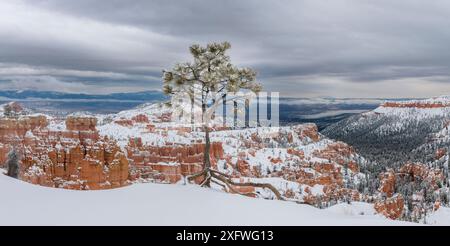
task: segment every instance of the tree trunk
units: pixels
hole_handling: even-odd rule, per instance
[[[210,130],[208,125],[209,123],[209,119],[205,119],[206,113],[206,104],[203,104],[202,107],[203,123],[205,135],[205,144],[203,160],[204,170],[206,172],[206,176],[203,182],[204,187],[205,186],[210,187],[210,174],[209,172],[211,167],[210,160],[210,136],[209,134]]]
[[[210,130],[208,126],[204,126],[205,136],[205,145],[204,152],[205,150],[204,157],[204,161],[203,159],[205,169],[209,169],[211,167],[210,162],[210,136],[209,134]]]
[[[194,102],[195,104],[194,99],[194,97],[193,96],[189,99],[191,99],[191,115],[190,119],[191,123],[191,127],[194,128],[194,122],[195,124],[194,119]]]
[[[238,113],[238,105],[237,101],[232,102],[234,103],[234,129],[237,129],[237,125]]]
[[[227,121],[227,116],[226,99],[226,94],[223,94],[222,97],[222,115],[223,127],[226,127]]]
[[[260,105],[259,100],[260,102],[259,97],[259,93],[257,93],[257,99],[256,97],[257,101],[257,127],[261,127],[260,120]]]
[[[245,128],[249,128],[250,114],[250,108],[249,110],[250,104],[249,99],[245,99]]]

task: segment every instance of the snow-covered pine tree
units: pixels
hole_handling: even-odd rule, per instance
[[[10,104],[6,104],[3,108],[3,113],[5,117],[11,117],[13,116],[13,112],[12,108]]]
[[[249,68],[239,68],[235,66],[230,62],[230,58],[225,52],[232,47],[227,41],[221,43],[212,43],[208,44],[204,47],[197,44],[190,46],[190,52],[193,57],[193,62],[178,63],[171,70],[163,71],[163,90],[165,94],[172,96],[172,98],[179,99],[183,97],[189,97],[192,103],[201,108],[202,116],[202,127],[205,134],[205,145],[203,163],[203,170],[188,177],[188,181],[198,177],[204,178],[200,185],[210,187],[211,182],[217,183],[231,190],[234,190],[233,186],[251,186],[271,189],[278,199],[283,199],[280,193],[270,184],[253,183],[249,182],[245,183],[235,183],[229,175],[220,172],[211,168],[210,157],[210,135],[212,118],[217,108],[225,103],[225,100],[233,101],[235,106],[239,101],[248,99],[246,93],[240,94],[237,92],[251,92],[256,93],[260,92],[262,88],[260,84],[255,81],[256,76],[256,72]],[[173,109],[178,111],[184,109]]]
[[[8,158],[6,162],[7,174],[9,176],[14,178],[18,178],[19,176],[19,167],[20,169],[19,162],[19,157],[15,147],[8,153]]]

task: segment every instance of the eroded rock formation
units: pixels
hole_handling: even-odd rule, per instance
[[[387,198],[381,201],[376,202],[374,205],[375,210],[379,213],[382,214],[388,218],[393,219],[397,219],[401,217],[403,213],[405,203],[403,197],[400,195],[395,195],[395,196]]]
[[[14,146],[18,151],[21,157],[21,172],[20,177],[25,181],[40,185],[72,189],[102,189],[118,187],[128,184],[128,160],[115,141],[106,137],[100,137],[96,128],[96,119],[91,117],[69,117],[63,122],[67,128],[59,129],[49,128],[49,119],[43,115],[36,116],[23,116],[16,118],[0,118],[0,163],[5,163],[8,153]]]

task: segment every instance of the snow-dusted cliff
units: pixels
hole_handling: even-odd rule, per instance
[[[327,128],[322,132],[328,137],[342,141],[351,145],[372,164],[362,172],[372,176],[379,176],[381,180],[380,191],[387,195],[386,206],[398,206],[403,204],[405,208],[403,215],[406,219],[415,220],[422,220],[426,214],[442,206],[449,206],[449,156],[450,136],[448,128],[450,120],[450,96],[442,96],[436,98],[390,102],[385,102],[373,111],[350,117]]]

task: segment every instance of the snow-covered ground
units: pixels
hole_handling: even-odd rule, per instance
[[[446,207],[441,207],[441,208],[429,215],[424,222],[427,224],[435,225],[448,226],[450,225],[450,208]]]
[[[229,194],[192,185],[137,184],[119,189],[94,191],[78,191],[50,188],[29,184],[0,174],[0,208],[1,212],[0,225],[414,225],[406,222],[388,220],[379,215],[375,215],[371,204],[362,203],[340,204],[324,210],[318,209],[308,205],[302,205],[291,202],[257,199]]]

